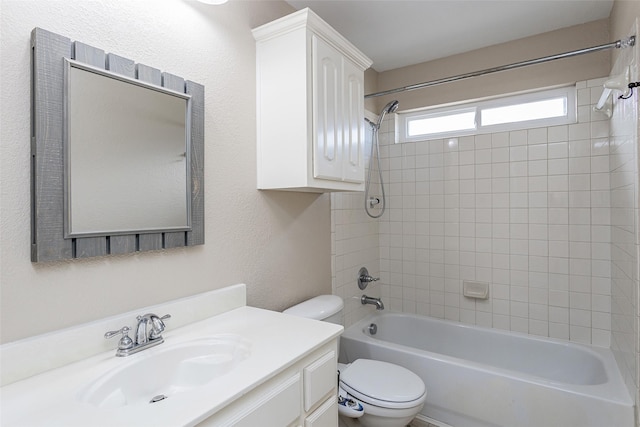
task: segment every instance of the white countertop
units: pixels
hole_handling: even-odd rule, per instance
[[[115,357],[115,349],[8,385],[0,388],[0,424],[4,427],[17,426],[21,427],[44,426],[137,426],[190,426],[199,423],[241,396],[298,361],[307,353],[316,349],[339,336],[343,328],[338,325],[285,315],[281,313],[244,306],[174,330],[167,329],[164,334],[165,343],[124,358]],[[196,389],[174,395],[169,399],[149,405],[135,405],[116,408],[100,408],[88,403],[80,402],[78,392],[99,377],[139,357],[144,357],[167,346],[202,337],[220,334],[237,334],[251,343],[250,355],[236,366],[234,370]]]

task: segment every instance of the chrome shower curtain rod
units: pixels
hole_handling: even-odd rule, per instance
[[[461,80],[484,75],[518,68],[571,57],[610,49],[615,48],[624,48],[635,45],[636,35],[606,44],[539,58],[510,64],[473,72],[406,86],[399,88],[372,93],[364,96],[365,99],[387,95],[402,92],[415,90],[437,85]]]

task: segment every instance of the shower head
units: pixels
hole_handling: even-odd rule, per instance
[[[380,127],[381,122],[383,121],[384,117],[387,113],[393,113],[397,111],[399,104],[398,100],[393,100],[385,105],[385,106],[382,110],[378,118],[378,120],[376,124],[376,128],[379,129]]]
[[[394,100],[385,105],[384,110],[388,112],[389,113],[393,113],[398,110],[399,105],[399,101],[395,100]]]

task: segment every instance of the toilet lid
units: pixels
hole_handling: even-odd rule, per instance
[[[358,359],[340,372],[340,380],[342,387],[356,398],[371,405],[390,408],[410,408],[423,403],[426,396],[426,388],[421,378],[409,370],[400,366],[380,361],[365,359]]]

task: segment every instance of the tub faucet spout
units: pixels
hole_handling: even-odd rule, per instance
[[[369,304],[375,305],[377,310],[384,310],[384,305],[380,298],[369,297],[365,295],[364,294],[361,298],[361,303],[364,304],[362,305]]]

